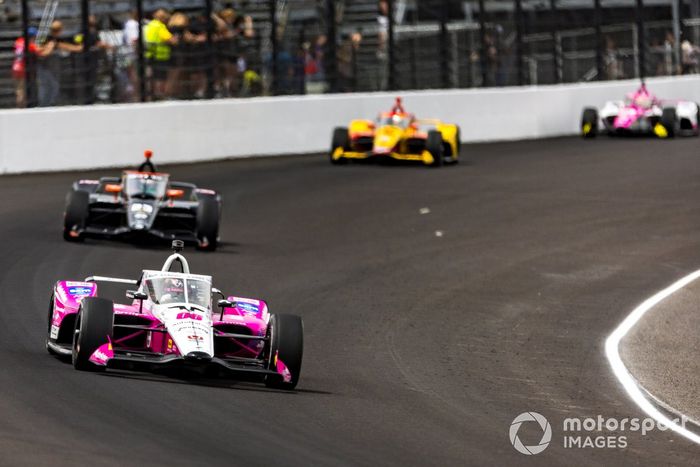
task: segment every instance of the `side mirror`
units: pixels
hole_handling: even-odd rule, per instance
[[[147,294],[142,292],[131,290],[130,290],[126,292],[127,299],[128,298],[142,301],[147,299],[148,298]]]
[[[223,320],[224,313],[224,309],[227,308],[232,308],[236,306],[236,303],[226,299],[220,299],[222,300],[218,300],[217,304],[220,308],[221,312],[220,313],[220,320]],[[217,290],[218,292],[217,288],[212,290]],[[219,293],[221,293],[220,290]]]
[[[212,294],[214,294],[218,295],[224,299],[225,299],[225,296],[222,291],[216,288],[212,288],[211,290]]]
[[[236,303],[229,300],[223,299],[222,299],[218,301],[217,304],[220,308],[232,308],[236,306]]]
[[[126,293],[127,298],[141,301],[140,302],[139,313],[142,313],[143,309],[143,301],[147,299],[149,297],[146,293],[133,290],[128,290]]]

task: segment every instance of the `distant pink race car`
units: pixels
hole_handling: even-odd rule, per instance
[[[640,88],[633,93],[627,95],[624,101],[609,101],[599,110],[595,108],[588,108],[584,109],[581,122],[581,130],[583,138],[593,138],[602,132],[612,135],[647,134],[665,138],[681,135],[696,136],[700,134],[700,107],[694,102],[679,100],[661,100],[649,92],[643,83]]]
[[[144,270],[138,280],[111,278],[94,276],[82,281],[60,281],[55,284],[49,303],[47,349],[51,354],[69,357],[77,370],[96,371],[112,368],[148,371],[163,368],[176,368],[212,376],[228,375],[262,380],[269,387],[290,390],[295,388],[299,380],[303,353],[303,323],[299,316],[284,314],[270,314],[265,301],[232,296],[223,299],[224,295],[212,286],[212,276],[191,274],[187,260],[180,253],[184,244],[177,240],[172,243],[175,251],[166,261],[161,270]],[[98,296],[98,284],[103,282],[132,285],[136,288],[127,292],[130,303],[118,304]],[[222,298],[212,307],[212,294],[219,294]],[[179,263],[182,272],[171,271]]]

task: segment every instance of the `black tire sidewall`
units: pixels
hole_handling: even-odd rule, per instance
[[[434,167],[439,167],[443,165],[444,161],[444,151],[442,134],[438,131],[434,130],[430,130],[428,134],[426,141],[426,149],[433,157],[434,161],[431,165]]]
[[[196,237],[201,241],[206,238],[208,246],[200,248],[205,250],[212,251],[216,249],[218,245],[218,241],[220,221],[220,208],[219,203],[216,198],[207,196],[200,199],[197,214]]]
[[[343,158],[337,160],[333,159],[333,154],[338,147],[342,147],[345,151],[349,149],[349,137],[348,128],[339,127],[334,129],[331,148],[329,156],[331,163],[338,165],[348,162]]]
[[[274,359],[276,353],[279,359],[286,365],[291,374],[291,381],[287,383],[282,380],[279,376],[268,376],[265,381],[266,386],[281,389],[290,390],[295,388],[299,380],[301,370],[303,355],[303,322],[299,316],[288,314],[273,314],[270,319],[270,349],[268,369],[275,372]]]
[[[669,138],[674,137],[676,132],[677,116],[676,108],[671,107],[667,107],[662,110],[661,125],[666,129]]]
[[[599,118],[597,109],[591,108],[585,108],[582,115],[581,124],[581,129],[583,129],[584,125],[589,124],[591,125],[591,129],[590,133],[583,135],[586,138],[593,138],[597,135],[598,129],[598,124]]]
[[[69,234],[72,229],[77,226],[78,229],[84,229],[88,215],[90,198],[90,194],[88,192],[81,190],[71,190],[66,197],[66,206],[64,214],[64,239],[71,241],[75,241],[81,239],[78,237],[71,237]]]
[[[89,360],[93,353],[112,336],[113,326],[113,303],[109,300],[96,297],[88,297],[83,299],[76,320],[76,329],[79,333],[74,334],[72,361],[75,368],[84,371],[100,371],[106,368],[93,364]]]

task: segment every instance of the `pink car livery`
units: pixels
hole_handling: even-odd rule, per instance
[[[59,281],[55,284],[49,304],[47,350],[54,355],[70,357],[75,369],[87,371],[102,371],[108,368],[151,371],[160,368],[179,368],[212,376],[226,376],[263,381],[267,387],[290,390],[295,388],[299,379],[303,354],[303,321],[296,315],[269,313],[267,304],[262,300],[231,296],[226,298],[218,289],[212,288],[212,277],[190,273],[188,261],[180,253],[184,245],[176,239],[173,243],[174,253],[167,259],[161,270],[144,270],[138,280],[92,276],[83,281]],[[119,304],[98,296],[98,287],[101,282],[133,285],[134,289],[127,292],[130,303]],[[222,298],[212,307],[212,295],[218,295]],[[182,272],[172,271],[179,265]]]
[[[649,92],[644,83],[634,93],[628,94],[623,101],[609,101],[599,110],[595,108],[585,108],[581,120],[581,133],[584,138],[594,138],[599,133],[604,132],[610,135],[643,134],[654,135],[660,138],[671,138],[677,135],[689,135],[696,136],[700,134],[700,107],[694,102],[679,100],[661,100]]]

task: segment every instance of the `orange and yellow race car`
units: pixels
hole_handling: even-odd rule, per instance
[[[382,112],[376,121],[364,120],[353,120],[348,128],[335,128],[330,155],[331,164],[343,164],[352,159],[389,158],[404,161],[417,161],[429,166],[439,167],[446,163],[457,163],[460,150],[460,131],[458,125],[445,123],[438,120],[419,120],[412,114],[406,112],[403,107],[401,98],[397,98],[396,103],[390,112]]]

